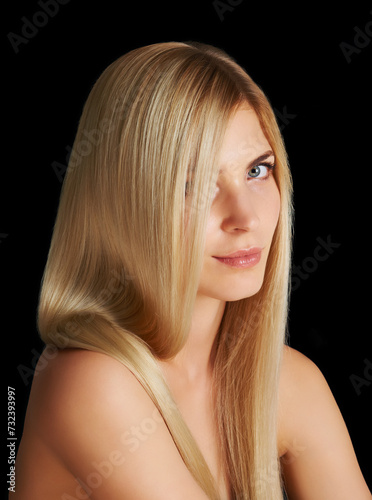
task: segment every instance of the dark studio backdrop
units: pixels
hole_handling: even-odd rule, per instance
[[[8,1],[2,36],[5,64],[2,114],[4,142],[1,175],[0,257],[1,267],[1,321],[3,344],[3,399],[7,393],[7,385],[16,389],[16,436],[20,441],[33,368],[43,347],[36,330],[36,312],[40,282],[50,242],[64,171],[83,105],[94,82],[109,63],[131,49],[154,42],[196,40],[221,47],[236,59],[265,91],[274,109],[285,140],[294,181],[295,222],[293,286],[289,323],[290,345],[304,353],[318,365],[328,381],[346,422],[364,475],[371,489],[371,427],[372,365],[369,287],[371,282],[370,223],[371,116],[372,6],[356,2],[329,7],[306,4],[289,8],[242,0],[170,2],[94,2],[73,0]],[[2,438],[7,460],[10,449]],[[3,472],[4,496],[6,479]]]

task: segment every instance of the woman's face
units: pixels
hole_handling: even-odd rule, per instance
[[[262,285],[266,263],[273,235],[277,224],[280,207],[280,194],[273,175],[275,164],[275,158],[253,109],[244,106],[239,108],[230,120],[224,137],[219,162],[219,173],[212,206],[207,226],[206,242],[202,272],[198,290],[198,294],[226,301],[233,301],[248,297],[258,292]]]

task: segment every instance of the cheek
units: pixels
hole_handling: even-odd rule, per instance
[[[206,235],[204,252],[207,256],[213,249],[215,252],[216,238],[217,240],[220,233],[220,222],[217,216],[213,213],[213,209],[208,218],[206,227],[206,231],[205,235]]]

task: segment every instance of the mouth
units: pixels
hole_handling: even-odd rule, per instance
[[[252,248],[240,250],[236,252],[223,256],[213,256],[214,259],[227,266],[234,268],[243,269],[252,267],[258,264],[261,258],[262,248],[256,247],[252,247]]]

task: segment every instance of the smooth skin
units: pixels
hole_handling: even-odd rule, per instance
[[[163,421],[145,391],[128,369],[108,355],[70,348],[42,361],[33,382],[23,435],[16,463],[16,494],[10,494],[10,499],[19,500],[83,499],[104,500],[207,500],[206,496],[186,468]],[[232,118],[224,139],[220,161],[221,168],[208,225],[203,268],[189,337],[185,346],[173,360],[159,363],[176,401],[216,480],[223,500],[231,500],[221,467],[212,415],[211,378],[213,367],[214,342],[226,302],[254,295],[261,287],[268,253],[279,214],[280,196],[271,170],[263,165],[257,168],[257,159],[265,154],[265,161],[275,161],[254,111],[242,106]],[[284,477],[290,500],[369,500],[371,496],[362,475],[343,419],[324,377],[310,360],[295,350],[285,346],[280,381],[278,427],[278,448],[283,466]],[[238,270],[225,265],[215,258],[251,246],[262,248],[261,260],[255,267]]]

